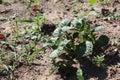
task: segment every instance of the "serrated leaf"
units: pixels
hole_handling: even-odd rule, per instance
[[[103,26],[99,26],[95,28],[95,32],[100,31],[105,29],[105,27]]]
[[[86,50],[84,55],[82,56],[86,56],[92,54],[93,48],[93,46],[92,42],[88,41],[86,41]]]
[[[92,54],[93,49],[93,45],[92,42],[88,41],[87,41],[83,43],[78,46],[76,50],[76,53],[84,57],[84,56],[88,56],[88,55]]]

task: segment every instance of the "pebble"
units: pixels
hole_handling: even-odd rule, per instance
[[[120,26],[117,26],[118,31],[120,31]]]

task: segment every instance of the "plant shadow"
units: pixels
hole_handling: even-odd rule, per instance
[[[117,53],[111,56],[107,55],[106,54],[105,59],[103,63],[104,64],[106,65],[103,67],[99,67],[90,60],[88,58],[84,57],[79,57],[74,55],[68,54],[70,55],[63,54],[59,57],[64,61],[58,61],[57,64],[61,64],[62,65],[58,65],[61,67],[57,70],[59,71],[55,74],[59,74],[63,80],[77,80],[77,78],[76,73],[78,68],[81,68],[83,72],[83,77],[84,75],[85,80],[89,80],[91,78],[95,78],[99,80],[104,80],[108,77],[108,73],[107,70],[108,72],[108,67],[113,66],[118,64],[116,63],[120,63],[120,59],[119,52],[115,52]],[[77,65],[79,64],[80,66],[78,67]],[[111,54],[113,53],[108,53]],[[73,57],[70,57],[71,56]],[[73,66],[74,65],[76,66]]]
[[[73,57],[69,57],[71,56],[64,54],[60,56],[60,57],[62,61],[58,61],[57,64],[58,66],[59,64],[59,68],[57,73],[55,74],[62,76],[60,77],[64,80],[78,80],[76,78],[76,74],[77,68],[72,66],[74,63],[75,65],[75,61],[73,61]]]
[[[51,33],[55,30],[56,26],[54,24],[50,23],[51,24],[43,24],[43,27],[41,29],[44,34],[45,35],[49,35],[49,36],[53,34]]]
[[[2,0],[0,0],[0,4],[2,4]]]
[[[102,68],[97,66],[94,64],[93,63],[93,62],[86,58],[81,58],[83,59],[79,60],[79,63],[82,65],[81,68],[83,71],[83,75],[85,79],[86,80],[92,78],[98,78],[98,80],[102,80],[107,79],[105,78],[109,75],[107,75],[107,71],[106,68]]]

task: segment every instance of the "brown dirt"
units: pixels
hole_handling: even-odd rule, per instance
[[[120,23],[115,21],[106,21],[106,17],[101,18],[97,18],[90,16],[90,19],[93,23],[93,27],[96,27],[97,25],[101,25],[105,26],[105,30],[98,33],[99,35],[103,34],[108,36],[110,38],[110,42],[113,40],[117,40],[117,47],[113,47],[111,46],[105,50],[106,54],[108,54],[109,55],[105,57],[106,59],[105,64],[106,62],[106,68],[104,69],[97,67],[92,63],[89,60],[85,59],[83,59],[83,60],[78,62],[81,63],[83,67],[84,75],[86,79],[95,80],[120,80],[120,35]],[[64,69],[60,71],[59,70],[55,73],[49,77],[47,76],[49,72],[51,69],[51,59],[48,57],[51,51],[50,50],[46,50],[46,52],[41,54],[37,57],[38,59],[39,60],[34,62],[29,65],[23,65],[16,69],[14,73],[16,80],[76,80],[75,75],[76,68],[70,67],[67,69],[71,69],[70,73],[66,72],[65,69]],[[44,8],[42,10],[42,11],[45,15],[48,21],[54,23],[58,23],[61,19],[68,18],[72,20],[74,16],[78,15],[79,17],[79,12],[81,15],[81,13],[85,15],[85,14],[90,12],[91,10],[87,3],[74,3],[70,0],[62,0],[61,2],[55,3],[54,4],[53,0],[39,0],[40,2],[40,7]],[[18,19],[25,19],[31,18],[31,16],[27,14],[27,8],[26,4],[23,4],[20,0],[15,3],[11,2],[13,1],[11,0],[10,5],[7,6],[0,4],[0,17],[4,17],[4,20],[1,20],[0,23],[1,24],[5,26],[7,28],[8,32],[11,32],[11,30],[10,30],[12,25],[9,23],[7,23],[8,19],[12,16],[17,13],[18,17]],[[104,5],[104,6],[97,5],[101,10],[103,7],[108,9],[112,12],[116,7],[118,11],[119,9],[120,11],[120,4],[117,4],[113,7],[109,5],[109,6]],[[7,80],[2,76],[0,76],[0,79],[3,80]],[[78,11],[76,15],[72,13],[76,11]],[[119,51],[114,51],[116,49]],[[9,10],[6,12],[4,11]],[[84,63],[85,62],[82,61],[87,61]]]

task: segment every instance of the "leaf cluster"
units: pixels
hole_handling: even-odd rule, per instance
[[[95,29],[91,29],[89,21],[88,22],[87,18],[85,18],[79,19],[77,18],[72,21],[68,20],[70,19],[66,19],[62,21],[61,21],[57,28],[55,29],[53,33],[53,37],[46,40],[46,44],[45,42],[44,47],[48,46],[52,48],[53,50],[53,51],[50,55],[50,57],[55,58],[61,55],[64,51],[68,53],[73,53],[77,55],[83,56],[87,56],[92,54],[94,46],[98,41],[96,41],[95,36],[95,32],[98,31],[102,30],[105,28],[102,26],[96,27]]]

